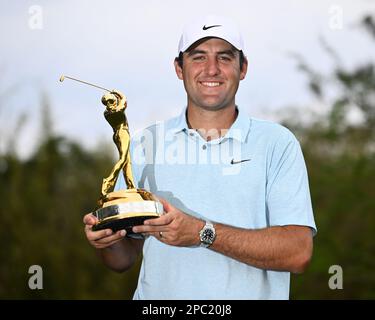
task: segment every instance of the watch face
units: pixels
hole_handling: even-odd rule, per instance
[[[205,229],[202,235],[202,241],[206,243],[212,243],[214,236],[214,232],[210,229]]]

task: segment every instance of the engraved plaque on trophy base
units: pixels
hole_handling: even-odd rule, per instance
[[[93,215],[97,217],[99,221],[93,228],[94,231],[110,228],[114,232],[125,229],[128,237],[139,239],[144,237],[140,234],[133,233],[132,228],[134,226],[143,224],[144,220],[159,217],[163,212],[163,206],[151,193],[143,189],[128,189],[109,193],[102,207],[93,212]]]

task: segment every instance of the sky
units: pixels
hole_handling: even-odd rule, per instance
[[[374,60],[374,45],[370,38],[360,30],[358,23],[365,13],[375,12],[375,1],[369,0],[314,0],[301,1],[297,0],[271,0],[255,1],[251,0],[181,1],[80,0],[52,1],[0,0],[0,153],[5,150],[7,141],[18,132],[16,149],[23,158],[29,156],[37,145],[40,138],[41,99],[43,95],[49,100],[55,133],[66,136],[90,148],[102,142],[111,141],[112,130],[103,117],[104,106],[100,102],[102,91],[67,80],[62,83],[58,81],[62,74],[78,78],[111,89],[116,88],[124,93],[128,100],[127,116],[132,133],[156,122],[178,115],[186,105],[186,94],[181,81],[177,79],[173,65],[181,32],[184,25],[199,16],[213,13],[230,17],[240,26],[245,40],[249,67],[247,76],[241,83],[235,102],[251,116],[277,121],[277,115],[290,105],[307,106],[311,108],[321,108],[308,91],[306,78],[296,67],[296,61],[290,57],[290,53],[299,54],[316,69],[327,73],[334,65],[319,43],[319,38],[323,37],[339,54],[345,67],[350,68],[366,61]],[[20,114],[26,114],[26,121],[19,131],[15,128]]]

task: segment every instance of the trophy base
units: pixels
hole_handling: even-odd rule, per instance
[[[138,225],[142,225],[145,220],[159,217],[163,212],[163,205],[155,199],[152,194],[145,190],[141,189],[130,189],[108,193],[106,202],[104,202],[103,206],[92,213],[97,217],[99,221],[92,229],[94,231],[106,229],[110,229],[114,232],[125,229],[127,233],[127,237],[138,239],[145,238],[142,234],[135,233],[132,231],[132,227]]]

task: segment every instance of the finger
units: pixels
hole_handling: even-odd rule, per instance
[[[165,232],[156,232],[154,233],[150,233],[150,235],[154,236],[156,238],[160,241],[162,241],[166,240],[165,238],[167,233]]]
[[[95,225],[86,224],[84,230],[85,228],[85,231],[86,233],[92,231],[92,229],[94,226]]]
[[[98,221],[98,219],[91,213],[87,214],[83,217],[83,223],[87,225],[87,224],[90,225],[95,225]]]
[[[163,226],[154,226],[140,225],[132,228],[132,231],[136,233],[152,233],[165,232],[166,230],[167,229]]]
[[[126,234],[126,231],[124,230],[122,230],[117,232],[111,236],[108,236],[100,239],[94,242],[98,243],[96,244],[108,245],[113,242],[117,242],[118,240],[123,239]]]
[[[92,231],[90,227],[88,230],[86,228],[86,232],[88,240],[93,241],[97,241],[101,239],[109,236],[113,234],[113,232],[111,229],[107,229],[96,231]]]
[[[175,207],[166,200],[162,198],[158,198],[158,201],[162,203],[164,210],[167,213],[175,209]]]
[[[152,219],[148,219],[144,221],[144,225],[157,226],[167,225],[171,223],[173,220],[173,216],[170,214],[166,214],[156,218]]]
[[[108,248],[117,243],[121,241],[122,239],[123,241],[123,237],[120,238],[115,240],[111,242],[105,244],[101,243],[95,242],[92,243],[94,247],[97,247],[95,248],[101,249]]]
[[[160,231],[158,232],[147,232],[143,234],[146,236],[152,236],[158,239],[159,240],[163,240],[164,238],[164,241],[167,234],[166,232]],[[162,232],[162,235],[160,235],[160,232]]]

